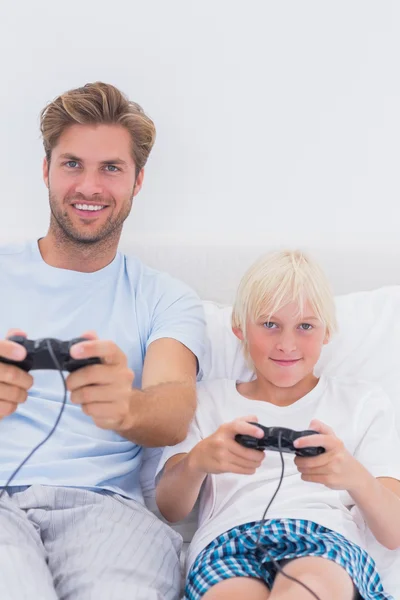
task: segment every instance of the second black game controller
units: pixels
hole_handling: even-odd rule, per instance
[[[83,341],[87,341],[86,338],[76,338],[69,341],[63,341],[51,338],[45,338],[37,340],[31,340],[21,336],[9,336],[9,340],[19,344],[25,348],[27,352],[26,358],[21,361],[7,359],[0,356],[0,362],[17,366],[27,372],[34,370],[58,370],[49,347],[50,346],[61,368],[61,370],[71,372],[89,365],[100,364],[100,359],[96,357],[81,359],[75,359],[70,356],[70,350],[73,345]]]
[[[292,453],[302,457],[311,457],[319,455],[325,452],[325,448],[321,446],[301,448],[297,448],[292,444],[296,439],[307,436],[319,433],[312,430],[298,431],[280,427],[266,427],[257,423],[251,423],[263,430],[264,434],[263,438],[257,438],[249,435],[237,434],[234,439],[244,447],[251,448],[264,451],[264,450],[281,451],[287,453]]]

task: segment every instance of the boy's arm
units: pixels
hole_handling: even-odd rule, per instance
[[[169,522],[174,522],[184,519],[193,509],[207,474],[234,473],[252,475],[264,460],[264,453],[257,450],[243,447],[234,440],[237,434],[263,437],[262,429],[250,423],[257,421],[257,416],[253,416],[243,417],[222,425],[211,435],[195,444],[188,453],[179,452],[188,442],[184,442],[179,445],[178,452],[167,461],[156,488],[156,502],[161,513]],[[189,435],[196,429],[193,423]]]
[[[354,455],[349,453],[342,442],[327,425],[316,420],[311,422],[310,429],[316,430],[319,434],[298,439],[295,443],[297,448],[320,445],[326,448],[325,453],[313,458],[296,457],[295,462],[304,480],[323,484],[332,489],[347,490],[362,513],[367,525],[380,543],[389,549],[397,549],[400,545],[400,467],[398,463],[400,454],[400,445],[390,404],[386,402],[384,397],[378,396],[373,398],[378,409],[373,415],[372,423]]]
[[[177,454],[168,460],[164,468],[164,472],[156,488],[156,500],[158,507],[164,518],[171,522],[176,522],[184,519],[193,509],[200,492],[201,486],[207,474],[194,470],[191,464],[190,454]]]
[[[365,469],[364,477],[359,481],[358,485],[348,491],[361,511],[368,526],[378,541],[387,548],[393,550],[400,547],[400,482],[391,478],[375,478]]]

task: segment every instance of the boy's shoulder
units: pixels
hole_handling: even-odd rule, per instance
[[[346,376],[326,375],[322,376],[324,378],[329,388],[333,390],[346,390],[350,392],[355,391],[367,394],[372,393],[383,392],[383,387],[379,383],[356,377]]]
[[[326,384],[325,389],[328,394],[342,400],[342,404],[350,403],[354,405],[365,406],[370,403],[377,407],[378,403],[382,409],[382,405],[390,405],[391,401],[383,387],[378,383],[355,377],[328,375],[324,377]]]
[[[236,380],[224,378],[210,380],[204,379],[200,381],[196,384],[197,388],[197,394],[198,406],[203,406],[218,403],[218,407],[224,403],[224,399],[231,399],[237,395],[236,386]]]
[[[223,390],[227,390],[231,391],[236,389],[236,380],[227,378],[219,378],[217,379],[203,379],[196,384],[198,394],[208,394],[212,395],[220,392]]]

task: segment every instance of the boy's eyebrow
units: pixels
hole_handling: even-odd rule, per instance
[[[273,315],[267,315],[265,314],[260,316],[260,320],[272,320],[279,321],[281,320],[277,317]],[[306,316],[304,317],[300,315],[301,316],[297,317],[303,321],[319,321],[318,317],[314,316]]]

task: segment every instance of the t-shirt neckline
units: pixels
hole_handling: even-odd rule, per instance
[[[267,401],[250,399],[240,394],[237,388],[237,381],[232,379],[231,385],[232,383],[233,391],[241,402],[255,402],[258,406],[263,405],[273,412],[288,413],[296,411],[304,407],[314,401],[321,396],[326,386],[326,380],[325,376],[321,375],[315,387],[303,397],[288,406],[280,406],[267,402]]]

